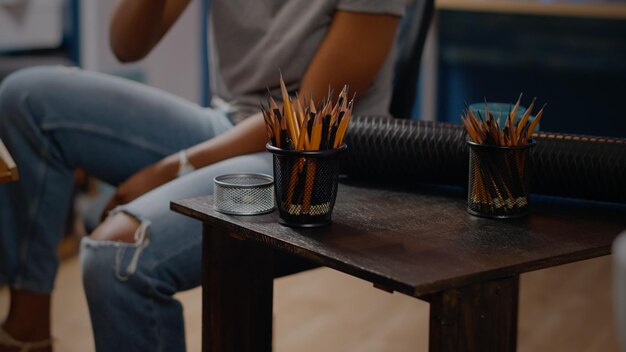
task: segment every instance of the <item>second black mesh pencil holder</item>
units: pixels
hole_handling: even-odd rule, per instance
[[[508,147],[478,144],[468,140],[470,157],[469,164],[468,212],[473,215],[492,218],[515,218],[524,216],[529,213],[529,151],[536,145],[535,141],[523,146],[512,146]]]
[[[339,170],[339,155],[348,148],[345,144],[337,149],[316,151],[306,151],[286,150],[275,147],[268,143],[266,147],[269,152],[273,154],[273,162],[276,205],[279,211],[279,222],[284,225],[295,227],[318,227],[330,224],[337,193]]]

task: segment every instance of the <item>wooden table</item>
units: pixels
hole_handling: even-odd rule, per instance
[[[287,258],[301,258],[308,262],[330,267],[370,282],[382,290],[395,291],[430,302],[430,351],[513,351],[516,347],[519,273],[609,254],[612,241],[626,226],[626,207],[543,198],[533,204],[533,214],[525,219],[500,221],[478,218],[466,214],[466,202],[461,192],[448,189],[426,189],[404,192],[341,183],[332,225],[319,229],[293,229],[279,225],[277,212],[263,216],[239,217],[221,214],[213,209],[211,196],[172,202],[171,209],[204,222],[203,265],[203,351],[271,351],[273,279]]]
[[[18,180],[18,174],[16,166],[11,156],[6,148],[2,142],[0,139],[0,184],[4,183]]]

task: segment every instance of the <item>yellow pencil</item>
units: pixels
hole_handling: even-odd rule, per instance
[[[297,137],[296,130],[294,124],[294,113],[291,104],[290,98],[287,91],[284,80],[281,73],[280,81],[281,91],[283,103],[285,110],[285,114],[284,118],[287,119],[287,127],[292,141],[297,141]]]

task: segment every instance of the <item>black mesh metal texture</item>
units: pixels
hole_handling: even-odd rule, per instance
[[[520,147],[499,147],[470,143],[469,160],[468,211],[475,215],[496,218],[510,218],[519,217],[529,213],[529,191],[528,158],[529,150],[536,144]]]
[[[267,149],[274,154],[273,161],[276,205],[278,209],[281,223],[289,226],[300,227],[315,227],[327,225],[331,222],[331,217],[336,198],[339,172],[339,153],[346,149],[345,144],[343,147],[335,150],[312,152],[303,152]]]
[[[396,183],[435,183],[467,186],[469,157],[465,132],[461,125],[436,122],[402,120],[380,117],[354,117],[347,133],[349,152],[342,157],[341,171],[351,177]],[[530,153],[530,189],[532,193],[626,203],[626,139],[618,138],[595,137],[542,132],[534,135],[537,145]]]

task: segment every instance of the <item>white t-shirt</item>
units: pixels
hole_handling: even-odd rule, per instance
[[[304,74],[326,33],[335,11],[342,10],[355,12],[389,14],[403,16],[408,0],[213,0],[210,18],[210,39],[211,87],[214,99],[226,103],[234,112],[232,119],[237,122],[259,111],[259,100],[265,101],[268,86],[274,97],[280,97],[279,82],[279,69],[282,73],[290,93],[296,91]],[[387,115],[392,91],[393,67],[396,51],[394,46],[372,85],[365,94],[361,94],[354,114]]]

